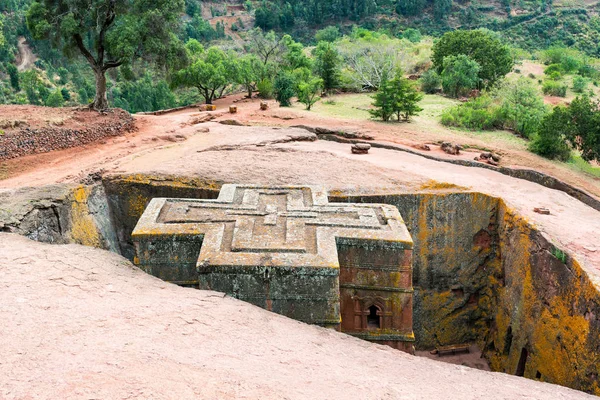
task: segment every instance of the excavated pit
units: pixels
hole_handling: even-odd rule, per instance
[[[600,395],[598,379],[600,354],[600,295],[578,263],[505,205],[501,199],[473,192],[424,192],[381,196],[330,192],[331,202],[385,203],[396,206],[402,215],[414,240],[413,266],[414,270],[414,331],[418,351],[456,344],[477,344],[493,370],[562,385]],[[154,197],[217,198],[221,183],[174,177],[130,175],[108,177],[88,186],[57,186],[0,193],[0,200],[11,205],[8,212],[0,212],[0,231],[15,232],[43,242],[58,243],[77,243],[111,250],[133,260],[131,233],[149,201]]]

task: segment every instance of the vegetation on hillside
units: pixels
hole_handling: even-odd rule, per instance
[[[94,0],[84,3],[61,0],[4,0],[0,6],[0,103],[48,105],[56,107],[83,104],[96,108],[121,107],[131,112],[148,111],[199,102],[210,103],[227,93],[242,92],[249,97],[274,98],[284,107],[300,101],[309,112],[318,101],[336,93],[370,93],[374,101],[368,113],[375,119],[406,121],[420,112],[423,93],[460,99],[462,103],[441,111],[440,123],[460,129],[481,130],[507,129],[531,141],[530,149],[543,156],[565,160],[575,151],[585,160],[597,159],[600,134],[594,128],[598,121],[595,97],[600,79],[600,20],[593,5],[574,7],[547,1],[504,1],[482,4],[470,1],[436,0],[251,0],[229,4],[196,0],[181,0],[148,4],[142,0]],[[531,57],[544,65],[544,72],[521,73],[520,61]],[[572,104],[554,109],[545,103],[543,96],[564,99]],[[34,66],[24,65],[21,54],[31,48],[38,57]]]

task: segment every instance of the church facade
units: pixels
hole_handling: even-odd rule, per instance
[[[171,283],[218,291],[297,320],[336,329],[360,338],[388,345],[412,354],[414,338],[412,327],[412,240],[397,209],[391,205],[330,203],[323,188],[311,186],[274,186],[224,185],[217,200],[155,198],[150,202],[132,234],[136,250],[135,264],[147,272]]]

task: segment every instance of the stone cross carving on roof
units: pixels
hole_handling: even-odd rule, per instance
[[[285,186],[279,187],[224,185],[216,200],[155,198],[151,201],[134,230],[132,238],[136,246],[136,263],[149,273],[171,282],[224,292],[276,312],[311,323],[339,327],[340,322],[340,285],[340,256],[348,253],[357,254],[348,263],[356,265],[351,268],[377,268],[393,274],[410,269],[410,250],[413,242],[396,207],[383,204],[361,204],[329,203],[326,192],[323,188],[311,186]],[[394,293],[404,290],[412,296],[412,283],[406,288],[399,288],[390,283],[377,286],[378,291]],[[356,299],[370,299],[356,290],[356,282],[348,282],[353,288]],[[363,309],[357,315],[365,314]]]

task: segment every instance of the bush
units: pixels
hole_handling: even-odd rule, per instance
[[[544,94],[554,96],[562,97],[566,97],[567,87],[566,85],[560,82],[555,81],[551,80],[548,80],[543,83],[542,90]]]
[[[322,41],[329,42],[335,42],[341,35],[339,28],[335,26],[327,26],[327,27],[316,32],[315,37],[316,41],[318,42]]]
[[[464,54],[454,56],[448,56],[444,58],[443,69],[441,75],[441,81],[444,92],[448,95],[456,98],[462,96],[467,95],[471,90],[476,88],[479,82],[478,74],[481,68],[479,64]]]
[[[424,73],[421,77],[420,81],[421,85],[421,90],[426,93],[431,94],[437,93],[441,87],[441,79],[438,73],[434,69],[430,69]]]
[[[551,159],[557,159],[564,161],[569,159],[571,150],[566,139],[569,135],[569,111],[564,107],[560,106],[555,108],[553,112],[544,117],[540,125],[537,135],[531,143],[529,149],[533,152],[544,157]]]
[[[51,93],[50,93],[45,102],[45,105],[49,107],[62,107],[64,104],[64,99],[62,93],[60,89],[56,89],[56,90]]]
[[[550,65],[544,69],[544,74],[550,76],[551,74],[558,73],[559,76],[562,76],[563,72],[564,72],[560,64],[552,64]]]
[[[256,86],[259,93],[259,97],[263,99],[272,99],[273,97],[273,84],[271,80],[267,78],[265,78],[258,82]]]
[[[273,85],[275,99],[279,102],[280,106],[287,107],[291,106],[291,99],[295,94],[295,89],[296,83],[294,77],[288,72],[284,71],[279,73],[276,78]]]
[[[572,88],[574,92],[579,93],[583,93],[587,87],[588,83],[588,79],[585,78],[581,76],[575,76],[573,80],[573,84]]]
[[[448,109],[444,111],[441,117],[441,124],[449,126],[461,127],[474,130],[487,130],[494,129],[501,125],[497,117],[497,107],[494,105],[491,97],[487,95],[483,95],[468,102]]]
[[[501,127],[512,130],[519,134],[529,138],[533,137],[537,131],[540,123],[544,116],[549,112],[536,85],[526,78],[520,78],[515,82],[508,82],[502,85],[494,95],[500,102],[497,117],[501,122]]]

